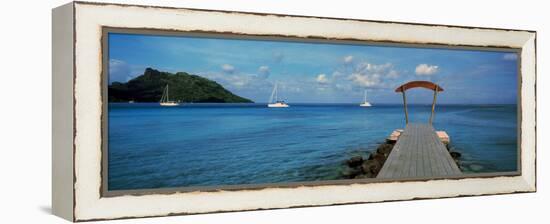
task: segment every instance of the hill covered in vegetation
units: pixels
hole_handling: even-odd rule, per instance
[[[238,96],[227,90],[221,85],[216,82],[200,76],[189,74],[185,72],[179,72],[174,74],[166,72],[162,72],[148,67],[143,74],[125,83],[117,82],[111,83],[108,87],[108,98],[109,102],[127,102],[131,100],[138,102],[159,102],[162,96],[164,88],[169,84],[169,98],[174,101],[204,103],[252,103],[251,100]]]

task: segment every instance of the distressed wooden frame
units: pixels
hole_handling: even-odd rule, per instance
[[[72,221],[79,221],[235,211],[404,200],[528,192],[536,192],[536,49],[536,32],[532,31],[386,22],[346,19],[250,13],[129,5],[73,2],[53,10],[53,83],[53,150],[52,201],[54,214]],[[122,28],[160,30],[171,32],[184,32],[215,33],[229,35],[243,35],[321,40],[360,41],[400,44],[414,44],[468,48],[493,48],[514,50],[520,52],[519,123],[520,173],[509,174],[464,176],[460,178],[398,180],[381,182],[351,182],[315,184],[301,183],[288,186],[263,186],[248,188],[198,191],[142,192],[135,194],[110,195],[102,191],[102,125],[104,113],[102,99],[103,78],[102,37],[104,28]]]

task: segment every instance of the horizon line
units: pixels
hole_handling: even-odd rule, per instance
[[[240,102],[242,103],[236,102],[231,103],[229,102],[179,102],[185,104],[269,104],[269,102]],[[517,103],[436,103],[436,107],[438,105],[485,105],[491,106],[490,105],[517,105]],[[353,105],[357,104],[358,106],[361,102],[356,103],[354,102],[351,103],[347,102],[338,103],[338,102],[327,103],[323,102],[297,102],[293,103],[288,103],[289,105],[296,104],[300,105],[301,104],[342,104]],[[373,103],[372,102],[373,106],[378,105],[404,105],[401,103]],[[430,106],[433,104],[408,103],[407,106]],[[136,103],[160,103],[158,102],[133,102]],[[107,102],[110,103],[129,103],[127,102]]]

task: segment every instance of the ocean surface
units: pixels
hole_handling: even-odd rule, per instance
[[[200,186],[273,183],[343,179],[341,172],[345,168],[344,161],[355,155],[368,156],[394,129],[403,128],[405,124],[403,105],[375,105],[369,108],[362,108],[355,104],[293,104],[288,108],[267,108],[265,104],[187,104],[176,107],[161,107],[156,103],[143,103],[125,104],[109,103],[108,180],[109,190],[121,190]],[[461,153],[460,162],[464,173],[517,171],[517,105],[437,105],[433,126],[438,130],[445,130],[450,136],[453,149]],[[410,122],[428,122],[431,106],[410,105],[409,110]]]

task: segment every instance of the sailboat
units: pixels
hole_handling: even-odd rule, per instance
[[[270,98],[268,105],[268,107],[279,108],[285,108],[290,106],[283,101],[284,100],[279,100],[278,97],[278,83],[275,83],[275,85]]]
[[[180,104],[175,101],[170,101],[169,98],[169,87],[167,84],[166,87],[164,89],[163,94],[160,101],[160,105],[163,106],[177,106]]]
[[[367,91],[365,88],[364,94],[364,98],[363,103],[360,104],[361,107],[369,107],[373,106],[367,101]]]

